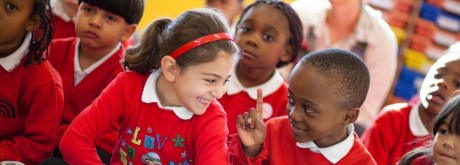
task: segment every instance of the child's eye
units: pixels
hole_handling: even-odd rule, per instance
[[[249,27],[242,25],[238,28],[243,32],[250,32],[251,30]]]
[[[89,7],[85,7],[82,9],[86,12],[91,12],[93,9]]]
[[[214,84],[216,81],[217,80],[209,79],[204,79],[205,81],[211,84]]]
[[[312,113],[315,111],[313,110],[307,106],[303,106],[304,111],[307,113]]]
[[[14,5],[10,3],[9,3],[7,4],[6,5],[6,9],[9,10],[14,10],[18,8]]]
[[[224,84],[223,82],[224,85],[228,83],[228,82],[231,80],[228,79],[224,80]]]
[[[109,21],[115,21],[115,17],[110,15],[108,15],[107,18]]]
[[[438,132],[443,135],[447,135],[448,133],[448,131],[444,129],[439,129]]]
[[[273,41],[273,37],[271,35],[265,34],[264,33],[263,38],[264,40],[269,41]]]
[[[438,72],[438,74],[437,72],[434,76],[435,79],[440,79],[444,76],[442,74]]]
[[[454,86],[458,89],[460,89],[460,82],[458,81],[454,81]]]

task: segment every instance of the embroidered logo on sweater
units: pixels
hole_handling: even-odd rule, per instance
[[[5,100],[0,100],[0,116],[4,117],[5,118],[15,119],[16,117],[16,111],[12,105],[12,104],[8,102]]]
[[[137,164],[141,163],[147,165],[155,164],[156,165],[161,164],[161,157],[163,157],[163,162],[169,163],[169,165],[188,165],[194,161],[187,155],[186,148],[186,137],[178,133],[173,136],[175,138],[170,138],[167,136],[156,133],[151,127],[143,128],[137,126],[135,129],[131,128],[127,128],[124,132],[124,137],[120,141],[120,148],[118,149],[118,153],[121,161],[124,165]],[[174,160],[167,160],[172,159]]]

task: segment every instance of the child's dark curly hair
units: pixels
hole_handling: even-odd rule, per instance
[[[32,32],[32,38],[30,42],[29,51],[28,56],[24,64],[26,66],[33,63],[39,63],[42,61],[47,59],[47,53],[43,57],[43,52],[47,49],[51,41],[55,29],[55,25],[51,10],[50,1],[48,0],[35,0],[34,8],[32,13],[32,17],[36,15],[40,17],[40,26]]]

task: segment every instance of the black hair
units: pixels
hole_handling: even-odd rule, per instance
[[[228,21],[222,12],[215,9],[207,8],[201,8],[203,9],[198,9],[187,11],[182,14],[174,21],[168,18],[159,19],[150,24],[146,29],[141,40],[140,45],[127,50],[123,64],[125,70],[135,71],[141,73],[147,73],[152,70],[160,68],[161,59],[183,45],[198,38],[208,35],[223,32],[228,33],[229,29]],[[182,68],[212,61],[216,59],[219,51],[223,51],[235,55],[239,51],[237,46],[232,40],[219,40],[202,45],[191,50],[177,57],[176,62]]]
[[[411,165],[414,160],[418,158],[426,155],[427,156],[431,156],[432,154],[432,148],[430,147],[420,147],[415,149],[414,149],[409,152],[408,152],[403,156],[401,158],[397,163],[397,165]],[[428,159],[423,161],[432,161],[430,162],[426,162],[426,164],[435,164],[434,159]]]
[[[290,38],[289,38],[288,42],[292,47],[291,58],[288,62],[280,61],[278,62],[277,67],[281,67],[289,63],[294,61],[297,57],[298,52],[301,50],[301,45],[303,37],[303,30],[302,23],[299,17],[293,8],[288,4],[282,1],[274,0],[257,0],[257,1],[251,4],[245,8],[241,15],[239,21],[238,19],[237,25],[240,24],[241,20],[248,11],[252,8],[261,4],[264,4],[273,6],[277,9],[278,9],[285,15],[289,25]]]
[[[51,11],[50,0],[34,0],[34,6],[33,11],[31,17],[37,16],[40,18],[40,22],[39,26],[35,30],[31,32],[32,36],[29,47],[29,52],[25,62],[23,66],[27,66],[30,64],[35,63],[39,63],[42,61],[47,59],[48,54],[42,55],[48,47],[50,43],[54,33],[55,25],[53,17]]]
[[[138,24],[140,21],[143,14],[144,8],[144,0],[109,0],[111,1],[103,0],[78,0],[79,5],[83,2],[90,4],[88,5],[96,6],[102,9],[115,14],[123,18],[129,24]]]
[[[446,104],[440,112],[438,116],[436,117],[433,128],[433,135],[435,136],[439,130],[439,129],[449,115],[452,114],[452,118],[449,124],[448,122],[448,132],[460,136],[460,95],[456,96],[452,97]]]
[[[361,60],[358,56],[351,52],[346,50],[333,48],[334,49],[327,49],[313,52],[308,54],[301,59],[301,65],[309,64],[315,68],[318,73],[327,78],[331,79],[331,81],[339,82],[336,88],[336,93],[341,96],[341,106],[347,109],[354,108],[358,108],[362,105],[366,98],[368,92],[370,81],[370,77],[367,65]]]

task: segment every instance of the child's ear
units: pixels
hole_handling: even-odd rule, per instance
[[[121,37],[120,38],[121,41],[125,41],[129,39],[136,30],[137,26],[136,24],[129,24],[124,30],[122,33]]]
[[[178,65],[177,64],[175,59],[168,55],[166,56],[164,56],[161,61],[161,70],[165,78],[168,82],[174,82],[178,75],[179,75],[180,69]]]
[[[292,57],[292,52],[293,50],[291,45],[287,45],[285,48],[285,50],[281,56],[280,59],[280,61],[285,62],[290,62]]]
[[[33,32],[38,26],[39,28],[40,22],[41,24],[41,20],[39,16],[40,15],[35,15],[31,17],[31,20],[30,18],[26,27],[26,31],[29,32]]]
[[[343,124],[345,126],[351,123],[354,123],[357,119],[358,118],[360,109],[358,108],[351,108],[353,109],[346,110],[346,111],[342,125]]]

